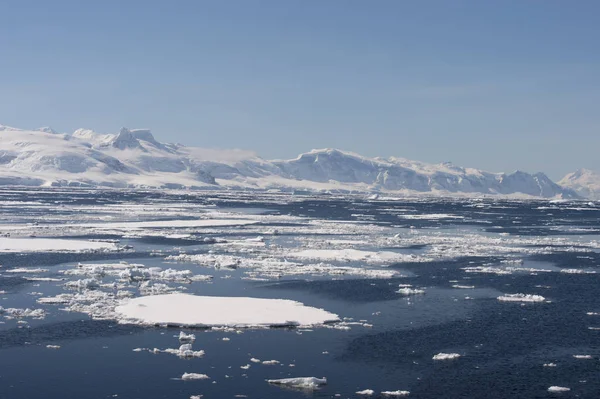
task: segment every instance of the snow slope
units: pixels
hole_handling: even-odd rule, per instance
[[[60,134],[47,127],[34,130],[24,130],[0,125],[0,185],[121,187],[268,189],[324,191],[393,192],[442,194],[462,194],[523,195],[539,197],[576,197],[575,193],[554,183],[542,173],[530,174],[518,171],[510,174],[489,173],[475,169],[458,167],[449,163],[429,164],[392,157],[387,159],[363,157],[357,154],[333,149],[314,150],[290,160],[265,160],[248,151],[204,149],[158,142],[149,130],[122,128],[118,134],[100,134],[88,129],[78,129],[72,134]]]
[[[587,169],[580,169],[575,172],[566,175],[559,183],[563,186],[573,190],[583,197],[587,197],[593,199],[600,199],[600,173],[595,172]]]

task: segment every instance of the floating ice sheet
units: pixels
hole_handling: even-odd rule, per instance
[[[118,249],[114,243],[86,241],[81,240],[59,239],[35,238],[12,238],[0,237],[0,252],[67,252],[90,251],[98,251],[96,250],[107,251]]]
[[[177,293],[173,294],[147,296],[132,299],[114,309],[122,321],[140,324],[158,325],[199,326],[263,327],[299,325],[305,326],[322,324],[339,320],[338,316],[321,309],[305,306],[299,302],[281,299],[271,299],[236,297],[197,296],[186,294]]]

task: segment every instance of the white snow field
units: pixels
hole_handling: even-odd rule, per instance
[[[264,160],[251,151],[202,149],[157,141],[148,129],[133,129],[123,128],[116,134],[100,134],[88,129],[79,129],[71,134],[60,134],[49,129],[29,130],[0,125],[0,185],[57,186],[138,188],[151,187],[172,189],[187,188],[208,189],[221,188],[367,192],[440,195],[495,195],[525,197],[577,197],[576,193],[553,182],[543,173],[530,174],[519,171],[510,174],[485,172],[477,169],[460,167],[449,163],[431,164],[394,157],[385,159],[364,157],[354,153],[333,149],[314,150],[289,160]],[[578,190],[581,185],[576,178],[566,178]]]
[[[313,326],[338,321],[340,317],[324,310],[306,306],[299,302],[288,300],[239,297],[221,297],[201,296],[176,293],[172,294],[140,297],[129,300],[115,309],[122,321],[150,325],[160,325],[197,327],[218,326],[241,327],[305,326]]]

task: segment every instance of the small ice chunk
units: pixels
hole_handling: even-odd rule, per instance
[[[548,388],[548,392],[557,393],[566,392],[570,391],[570,388],[558,386],[551,386]]]
[[[590,355],[573,355],[574,358],[579,359],[592,359],[592,356]]]
[[[252,366],[249,364],[247,364],[243,366],[240,366],[241,369],[247,370]]]
[[[404,287],[406,288],[401,288],[397,291],[396,292],[403,295],[408,296],[413,295],[417,295],[424,294],[426,290],[413,288]]]
[[[384,396],[389,396],[402,397],[407,396],[411,393],[408,391],[402,390],[399,390],[395,391],[384,391],[380,393]]]
[[[46,345],[46,348],[51,349],[59,349],[62,347],[58,345]]]
[[[251,358],[250,361],[254,363],[261,363],[261,360],[256,358]]]
[[[186,334],[185,332],[181,331],[180,332],[179,337],[179,341],[184,342],[191,342],[195,341],[196,337],[195,334]]]
[[[182,375],[181,380],[197,380],[210,379],[210,377],[205,374],[193,373],[187,373],[187,372]]]
[[[267,380],[268,383],[278,385],[295,388],[311,390],[327,384],[327,380],[325,377],[321,378],[311,377],[298,377],[294,378],[272,379]]]
[[[280,364],[280,362],[276,360],[270,360],[266,361],[263,361],[262,364],[267,365],[275,365]]]
[[[190,395],[190,399],[202,399],[203,395],[192,395],[191,397]]]
[[[519,294],[507,294],[497,297],[498,301],[509,302],[544,302],[545,300],[544,296],[518,293]]]
[[[547,363],[543,364],[543,367],[556,367],[558,366],[554,363]]]
[[[461,355],[457,353],[439,353],[435,355],[434,355],[432,359],[435,360],[453,360],[458,358],[462,356]]]
[[[358,395],[370,396],[374,395],[374,390],[370,389],[364,389],[366,390],[358,391],[355,393]]]

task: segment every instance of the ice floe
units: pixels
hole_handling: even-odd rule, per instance
[[[354,261],[379,264],[388,264],[398,262],[405,262],[415,260],[415,256],[408,254],[404,254],[388,251],[369,251],[353,249],[342,249],[338,250],[332,249],[310,249],[306,250],[288,253],[287,256],[291,258],[333,261]]]
[[[4,315],[5,318],[22,318],[29,317],[37,319],[41,319],[46,316],[46,312],[42,309],[18,308],[5,308],[0,305],[0,315]]]
[[[462,356],[461,355],[457,353],[441,353],[441,352],[435,355],[434,355],[432,359],[435,360],[452,360],[457,359]]]
[[[11,269],[5,270],[6,273],[33,273],[31,274],[37,273],[41,273],[48,272],[48,269],[38,268],[15,268]]]
[[[579,355],[574,355],[572,356],[576,359],[593,359],[592,355],[583,355],[577,354]]]
[[[118,249],[114,243],[101,242],[78,240],[46,238],[12,238],[0,237],[0,252],[69,252],[92,251],[114,251]]]
[[[567,392],[571,390],[571,389],[567,387],[555,386],[550,386],[547,390],[552,393],[558,393]]]
[[[152,325],[202,326],[259,327],[282,326],[303,326],[320,325],[324,323],[338,321],[338,316],[321,309],[305,306],[299,302],[281,299],[270,299],[239,297],[225,297],[197,296],[186,294],[176,293],[172,294],[139,297],[129,300],[115,309],[121,322]]]
[[[367,389],[355,392],[358,395],[366,396],[370,396],[374,395],[375,391],[371,389]]]
[[[500,301],[507,302],[543,302],[547,300],[543,296],[537,295],[525,294],[520,293],[516,294],[505,294],[496,298]]]
[[[396,292],[402,295],[407,296],[416,295],[420,295],[425,294],[425,290],[416,288],[412,288],[409,286],[402,285]]]
[[[382,390],[381,395],[385,396],[402,397],[408,396],[410,395],[410,391],[402,390],[398,390],[394,391],[383,391]]]
[[[185,332],[181,331],[178,337],[179,341],[182,342],[191,342],[195,341],[196,337],[195,334],[186,334]]]
[[[271,384],[283,386],[292,388],[310,390],[316,389],[321,386],[327,384],[327,380],[325,377],[321,378],[311,377],[297,377],[295,378],[273,379],[268,379],[267,382]]]
[[[181,376],[181,380],[187,381],[188,380],[199,380],[210,379],[210,377],[209,376],[205,374],[195,373],[188,373],[186,372]]]

